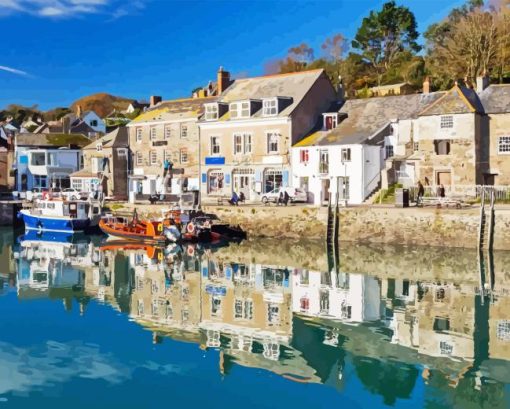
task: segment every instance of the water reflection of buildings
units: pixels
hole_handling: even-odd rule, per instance
[[[325,272],[287,266],[244,261],[240,263],[218,256],[214,250],[193,246],[158,249],[143,247],[120,250],[113,246],[94,246],[88,242],[51,244],[29,242],[21,245],[18,263],[18,290],[20,298],[27,298],[33,293],[77,300],[83,304],[86,297],[92,297],[127,314],[135,321],[152,332],[154,342],[160,342],[165,336],[181,341],[195,342],[202,348],[218,348],[221,352],[218,365],[224,374],[234,364],[265,369],[300,382],[321,382],[341,389],[350,376],[356,375],[368,389],[381,394],[388,403],[408,395],[420,376],[434,383],[443,378],[445,387],[482,389],[486,377],[495,378],[510,371],[510,294],[504,280],[497,281],[491,296],[481,296],[475,282],[414,281],[398,278],[370,276],[359,273]],[[383,377],[398,385],[390,396],[382,383]]]

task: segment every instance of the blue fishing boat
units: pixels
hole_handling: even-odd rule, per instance
[[[69,201],[60,199],[42,199],[34,202],[33,207],[29,209],[24,209],[19,212],[19,217],[23,219],[26,231],[33,230],[40,232],[73,233],[82,232],[89,228],[97,226],[101,216],[101,206],[99,202],[82,201],[80,200]]]

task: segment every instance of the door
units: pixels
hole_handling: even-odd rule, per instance
[[[251,185],[253,184],[253,176],[247,175],[234,175],[234,191],[238,194],[243,193],[246,199],[250,200]]]
[[[437,172],[437,185],[450,186],[451,184],[451,172],[447,171],[443,172]]]
[[[330,181],[329,179],[323,179],[322,181],[321,198],[322,204],[327,204],[329,199]]]

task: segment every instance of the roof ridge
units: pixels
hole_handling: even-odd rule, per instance
[[[195,100],[206,100],[215,98],[219,98],[216,96],[207,96],[209,97],[198,98],[190,97],[184,98],[180,98],[169,100],[164,100],[155,105],[154,107],[167,103],[178,102],[188,101]]]
[[[472,112],[476,112],[476,107],[474,107],[464,93],[461,87],[457,84],[456,84],[442,96],[423,109],[418,115],[421,116],[427,111],[438,104],[450,94],[453,93],[454,90],[458,90],[462,101],[463,101]]]
[[[247,77],[245,78],[235,79],[235,81],[242,81],[256,79],[265,78],[276,77],[280,77],[296,75],[305,74],[324,71],[323,67],[316,69],[300,71],[296,71],[287,73],[281,73],[269,74],[257,76]]]

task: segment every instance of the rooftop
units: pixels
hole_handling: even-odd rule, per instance
[[[489,114],[500,113],[510,113],[510,84],[500,84],[496,85],[491,85],[479,94],[480,100],[484,108],[485,113]]]
[[[16,145],[21,146],[44,147],[51,147],[55,148],[62,147],[66,147],[73,145],[80,147],[84,147],[90,143],[90,139],[83,135],[79,134],[69,134],[49,133],[45,134],[21,133],[16,136]]]
[[[484,109],[475,91],[474,90],[463,86],[456,85],[448,91],[439,99],[425,108],[423,110],[420,115],[426,116],[435,115],[456,114],[480,112],[481,113]]]
[[[126,127],[118,127],[118,128],[100,138],[99,138],[86,146],[82,149],[91,150],[96,150],[96,147],[100,142],[104,148],[108,148],[116,146],[117,147],[128,147],[128,133]]]

